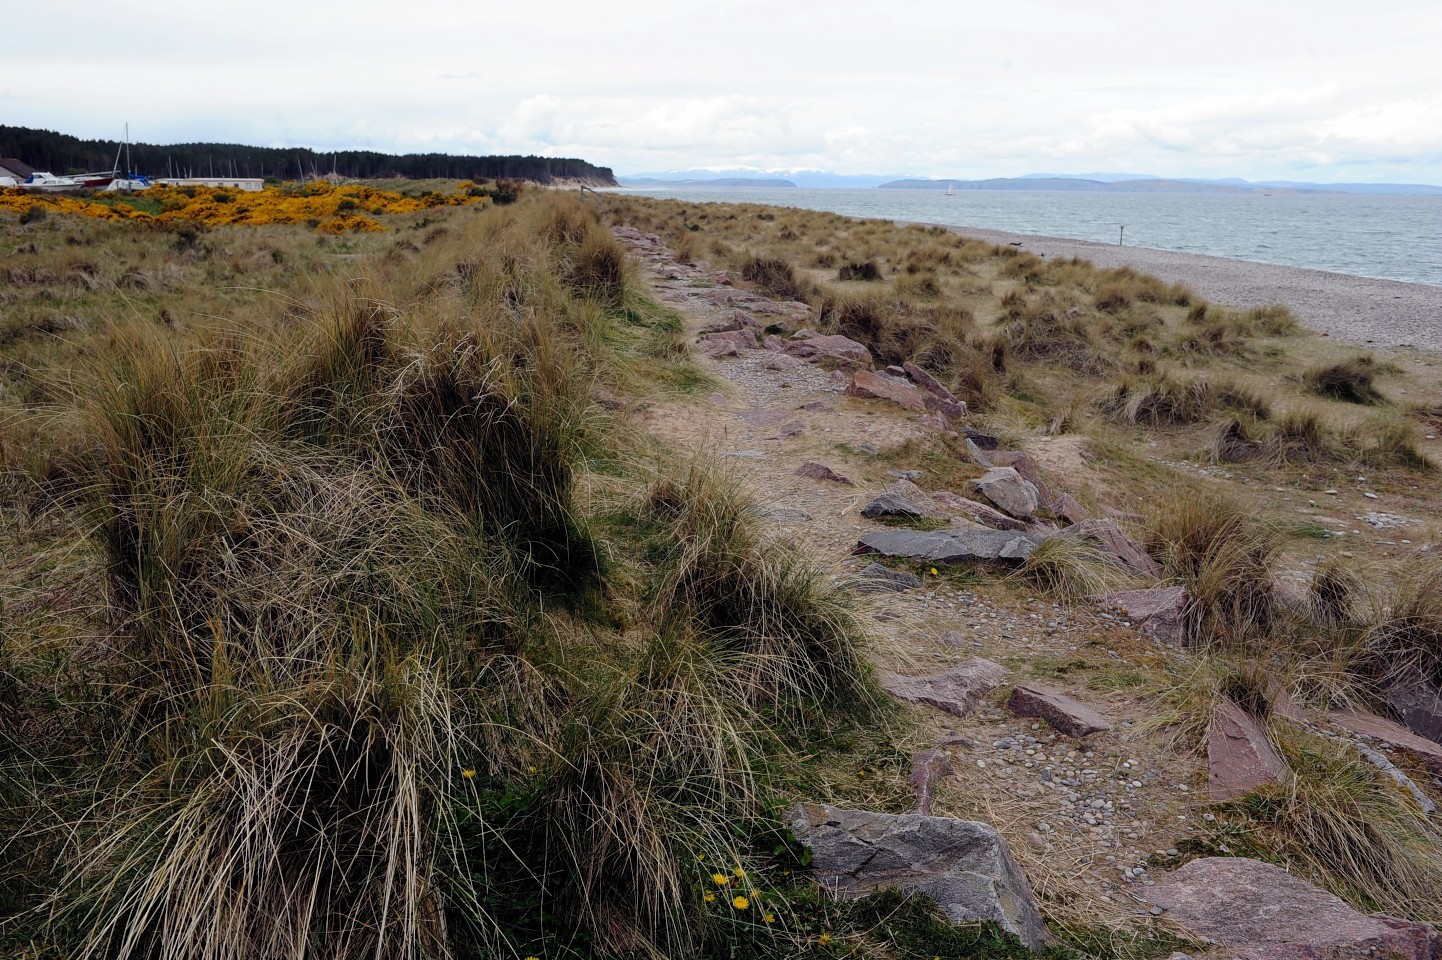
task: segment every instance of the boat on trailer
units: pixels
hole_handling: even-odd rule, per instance
[[[117,179],[119,170],[63,176],[57,176],[47,172],[36,171],[19,184],[19,188],[35,192],[57,193],[81,190],[98,190],[106,188]]]

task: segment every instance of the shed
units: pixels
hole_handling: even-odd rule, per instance
[[[11,158],[0,158],[0,177],[10,177],[18,181],[24,181],[35,171],[33,167],[17,159]]]

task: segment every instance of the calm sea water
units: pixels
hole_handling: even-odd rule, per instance
[[[943,191],[917,190],[687,187],[634,189],[625,191],[695,202],[745,202],[823,210],[846,215],[988,229],[1115,243],[1122,223],[1126,225],[1125,244],[1442,286],[1442,197],[1254,194],[1241,195],[962,191],[948,198]]]

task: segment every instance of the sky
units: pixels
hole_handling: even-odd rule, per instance
[[[52,6],[0,0],[0,22],[12,25],[0,78],[0,123],[51,129],[88,138],[120,139],[127,122],[133,139],[151,143],[218,141],[272,146],[573,156],[625,173],[685,169],[817,170],[956,178],[1112,171],[1188,177],[1442,183],[1442,3],[1437,0],[1154,0],[808,3],[791,0],[614,0],[610,3],[352,0],[345,5],[257,0],[244,4],[74,0]]]

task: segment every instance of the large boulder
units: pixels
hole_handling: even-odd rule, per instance
[[[814,363],[870,369],[873,361],[869,350],[863,345],[844,336],[811,334],[803,338],[803,331],[798,333],[786,344],[785,353]]]
[[[1127,616],[1142,633],[1159,642],[1173,647],[1184,647],[1187,643],[1187,615],[1190,599],[1186,588],[1181,586],[1168,586],[1115,592],[1099,597],[1102,608],[1119,612]]]
[[[880,679],[882,687],[900,699],[937,708],[958,717],[966,715],[989,693],[999,687],[1006,679],[1008,672],[1005,667],[979,657],[972,658],[939,674],[915,676],[896,674],[883,674]]]
[[[1032,520],[1041,503],[1037,488],[1011,467],[994,467],[980,478],[971,481],[976,490],[1003,511],[1013,517],[1024,520]]]
[[[1214,711],[1208,734],[1208,787],[1210,799],[1217,802],[1235,799],[1263,786],[1280,782],[1287,767],[1273,747],[1265,731],[1258,722],[1228,698],[1223,698]]]
[[[882,374],[866,370],[857,370],[852,375],[851,381],[845,391],[848,396],[886,400],[897,404],[906,409],[919,412],[926,409],[922,395],[915,387]]]
[[[956,923],[991,921],[1015,936],[1030,949],[1041,950],[1050,940],[1025,876],[995,828],[982,823],[916,814],[891,815],[861,810],[844,810],[813,802],[794,808],[787,820],[795,836],[811,848],[811,870],[816,881],[840,897],[853,900],[890,887],[931,897],[946,917]]]
[[[1110,729],[1112,724],[1095,710],[1057,690],[1035,684],[1017,684],[1008,700],[1007,707],[1018,716],[1041,719],[1062,733],[1077,738]]]
[[[1338,898],[1271,865],[1249,858],[1206,858],[1188,862],[1151,888],[1151,900],[1166,911],[1166,918],[1185,931],[1219,946],[1223,956],[1260,960],[1356,960],[1392,957],[1401,960],[1435,960],[1442,945],[1436,930],[1429,925],[1383,916],[1369,916],[1356,911]]]
[[[1027,559],[1041,541],[1039,537],[1027,533],[976,528],[968,529],[923,532],[902,530],[879,531],[862,536],[854,553],[860,554],[877,553],[888,556],[942,564],[961,563],[985,563],[1017,567]]]

